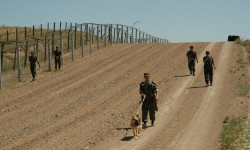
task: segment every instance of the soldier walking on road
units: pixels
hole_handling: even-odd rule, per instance
[[[60,71],[61,65],[61,55],[62,55],[60,51],[58,50],[59,48],[60,47],[56,46],[56,51],[55,49],[54,54],[55,58],[54,56],[55,60],[55,69],[57,72],[57,65]]]
[[[35,81],[36,71],[36,61],[38,64],[40,69],[40,64],[36,56],[35,56],[33,51],[31,51],[31,56],[29,56],[30,68],[32,75],[33,79],[31,80]]]
[[[206,51],[206,55],[207,56],[203,57],[204,67],[204,71],[206,86],[207,88],[209,85],[209,80],[210,82],[210,86],[212,86],[213,78],[213,66],[215,70],[216,68],[214,64],[214,61],[212,56],[210,56],[210,52],[208,51]]]
[[[147,120],[148,112],[150,117],[151,122],[151,126],[154,126],[155,116],[155,111],[159,110],[158,109],[157,106],[158,96],[158,92],[157,88],[156,83],[152,82],[150,82],[150,77],[149,73],[144,73],[144,76],[145,82],[142,82],[140,85],[140,91],[139,91],[143,100],[142,103],[142,121],[144,122],[143,127],[144,128],[148,127],[147,126]]]
[[[187,52],[186,56],[188,57],[188,66],[190,71],[190,75],[196,76],[195,75],[195,60],[196,60],[198,64],[198,59],[197,58],[196,51],[195,53],[193,49],[195,48],[192,46],[188,47],[191,49]]]

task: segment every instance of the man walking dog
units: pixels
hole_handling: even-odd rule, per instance
[[[145,81],[140,84],[140,91],[139,91],[143,101],[142,102],[142,121],[144,122],[143,127],[143,128],[147,128],[147,122],[148,112],[150,117],[151,122],[151,126],[154,126],[155,116],[155,111],[157,111],[158,92],[157,88],[156,83],[152,82],[150,82],[150,77],[149,73],[144,73],[144,77]]]

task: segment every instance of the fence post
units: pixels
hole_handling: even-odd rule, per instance
[[[102,40],[103,38],[103,25],[101,25],[101,36],[100,36]]]
[[[61,33],[60,35],[60,49],[62,57],[61,59],[61,63],[63,66],[63,38]]]
[[[110,32],[110,40],[112,46],[113,41],[112,32],[113,28],[111,23]]]
[[[21,68],[20,55],[20,47],[18,46],[16,50],[17,50],[18,66],[18,82],[21,82]]]
[[[84,40],[83,31],[81,30],[81,44],[82,53],[82,57],[84,57]],[[81,24],[81,28],[82,29],[82,25]]]
[[[98,51],[100,47],[99,42],[99,25],[97,23],[97,45]]]
[[[50,40],[48,40],[48,55],[49,59],[48,64],[49,71],[51,71],[51,57],[50,44]]]
[[[28,51],[28,41],[26,41],[25,52],[25,56],[24,65],[24,69],[27,65],[27,61]]]
[[[2,43],[1,46],[1,62],[0,60],[1,65],[1,69],[0,70],[3,70],[3,64],[4,50],[4,43]]]
[[[34,39],[35,33],[34,24],[33,26],[33,32],[32,33]]]
[[[137,40],[137,28],[136,30],[135,33],[136,31],[135,36],[135,43],[136,45],[138,41]]]
[[[59,28],[60,32],[60,36],[61,34],[61,20],[60,23],[60,30]]]
[[[113,33],[114,31],[113,36],[113,42],[114,44],[116,40],[115,39],[116,34],[115,31],[116,33],[115,27],[114,25],[114,29]]]
[[[53,30],[53,34],[55,31],[55,25],[56,23],[54,21]]]
[[[91,32],[92,44],[94,43],[94,28],[92,23],[91,25]]]
[[[121,43],[123,43],[124,45],[123,34],[123,26],[122,24],[121,31]]]
[[[116,42],[118,45],[119,41],[119,25],[117,23],[117,37]]]
[[[71,40],[72,48],[72,61],[74,61],[75,60],[74,55],[74,38],[73,34],[71,34],[71,38],[72,42]]]
[[[49,31],[49,23],[47,23],[47,34]]]
[[[44,52],[44,62],[46,62],[47,52],[47,48],[46,50],[47,46],[47,36],[45,36],[45,42],[44,45],[45,45],[44,49],[45,47]]]
[[[52,49],[51,47],[52,51],[52,55],[53,57],[54,47],[54,33],[52,33]]]
[[[67,44],[68,42],[67,47],[69,53],[70,50],[70,30],[68,30],[68,39]]]
[[[39,47],[38,41],[37,39],[36,44],[36,54],[38,58],[39,50],[38,47],[39,49],[38,45]]]
[[[16,67],[16,62],[17,54],[17,50],[15,50],[14,64],[13,69],[14,71]],[[18,29],[16,27],[16,47],[17,49],[18,36]]]
[[[131,40],[132,44],[134,44],[134,40],[133,33],[134,28],[132,28],[131,38],[132,42]]]
[[[75,32],[74,36],[75,36],[74,41],[74,45],[76,48],[77,44],[76,46],[77,42],[77,23],[75,23]]]
[[[129,43],[128,40],[128,27],[127,25],[126,37],[126,43],[128,44]]]
[[[89,34],[90,34],[90,54],[92,54],[92,36],[94,36],[92,35],[92,30],[93,28],[92,29],[90,28]],[[93,24],[92,24],[93,25]],[[93,27],[93,26],[92,27]]]
[[[41,34],[42,37],[42,23],[40,26]]]
[[[24,36],[26,42],[27,39],[27,28],[25,26],[24,31],[25,29],[25,33]]]
[[[104,35],[105,33],[104,40],[104,47],[108,46],[107,45],[107,25],[104,25]]]
[[[7,39],[7,44],[9,41],[9,36],[8,31],[6,31]]]
[[[86,46],[88,42],[88,35],[89,29],[88,28],[88,24],[85,25],[86,38]]]
[[[67,30],[67,21],[65,24],[65,33]]]

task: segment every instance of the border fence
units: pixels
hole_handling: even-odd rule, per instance
[[[144,43],[142,44],[151,43],[168,43],[168,40],[156,37],[131,26],[119,24],[108,24],[86,23],[76,24],[65,22],[58,22],[60,23],[52,22],[54,23],[41,24],[37,26],[27,27],[0,27],[0,41],[1,45],[0,60],[0,89],[2,89],[2,84],[5,84],[1,81],[8,82],[8,77],[11,82],[15,77],[17,82],[22,82],[22,78],[29,76],[29,70],[27,67],[28,56],[30,51],[34,51],[39,60],[43,60],[43,66],[48,66],[43,68],[44,71],[51,71],[53,52],[55,50],[55,46],[58,46],[63,55],[61,64],[64,64],[64,55],[71,52],[71,60],[75,62],[75,55],[81,55],[82,58],[87,54],[92,54],[94,50],[99,50],[113,44],[135,44]],[[8,76],[3,79],[1,78],[9,72]],[[13,78],[9,75],[12,70]]]

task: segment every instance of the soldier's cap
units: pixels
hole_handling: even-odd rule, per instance
[[[193,48],[193,46],[188,47],[191,48]]]
[[[144,73],[144,76],[150,76],[149,73]]]

